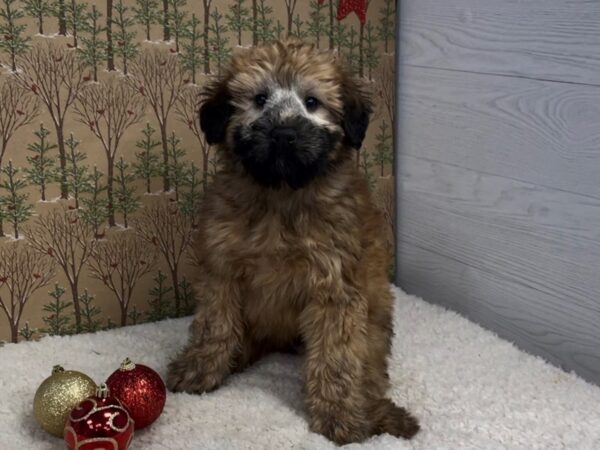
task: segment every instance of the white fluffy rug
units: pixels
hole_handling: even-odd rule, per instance
[[[391,363],[392,397],[398,404],[407,406],[422,422],[422,432],[410,443],[384,434],[348,448],[449,450],[540,449],[600,450],[600,389],[518,350],[489,332],[455,314],[398,291],[393,356]],[[301,360],[295,356],[272,355],[242,374],[233,376],[215,393],[199,396],[169,394],[163,414],[155,424],[135,436],[131,450],[262,449],[327,449],[335,447],[322,437],[308,431],[301,394]],[[99,382],[109,375],[126,356],[155,368],[164,376],[168,356],[183,344],[189,319],[179,319],[87,335],[45,339],[37,343],[23,343],[0,348],[0,449],[63,449],[62,441],[46,434],[35,424],[32,413],[32,400],[35,389],[57,363],[87,373]]]

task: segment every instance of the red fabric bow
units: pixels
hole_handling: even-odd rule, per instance
[[[342,20],[351,12],[355,12],[359,19],[361,24],[364,25],[366,21],[367,5],[367,0],[340,0],[338,7],[337,19]],[[325,0],[319,0],[319,3],[323,4]]]

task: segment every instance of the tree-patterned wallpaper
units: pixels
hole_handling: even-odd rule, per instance
[[[232,53],[291,34],[343,55],[354,72],[370,84],[377,107],[365,143],[355,162],[369,182],[376,201],[387,217],[390,253],[392,249],[393,183],[391,178],[393,105],[394,0],[367,0],[366,22],[362,23],[354,13],[338,21],[338,0],[111,0],[91,2],[80,0],[0,0],[0,235],[0,341],[9,342],[85,332],[185,315],[193,312],[195,296],[190,281],[195,266],[188,251],[198,214],[197,203],[216,172],[218,156],[203,138],[197,118],[199,95],[207,78],[218,75]]]

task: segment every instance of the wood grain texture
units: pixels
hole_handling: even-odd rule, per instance
[[[401,286],[421,295],[420,286],[428,286],[425,298],[451,306],[464,312],[496,330],[509,330],[503,335],[513,339],[525,349],[540,354],[551,355],[554,362],[561,362],[570,369],[577,368],[590,379],[600,382],[600,314],[598,264],[600,260],[600,200],[538,186],[401,154],[399,203],[401,207],[398,224]],[[453,262],[458,267],[448,281],[436,256],[437,267],[426,277],[414,278],[406,275],[416,263],[402,253],[406,245],[416,246]],[[477,277],[469,276],[475,270]],[[419,264],[427,265],[424,258]]]
[[[408,0],[400,2],[400,46],[404,64],[486,73],[493,73],[532,78],[600,85],[600,2],[587,0],[454,0],[450,1],[434,0]]]
[[[548,310],[544,301],[544,297],[532,292],[529,288],[478,267],[474,267],[454,259],[404,241],[399,247],[400,264],[399,279],[404,289],[440,305],[458,311],[484,327],[492,330],[502,337],[513,342],[521,349],[540,356],[546,360],[568,371],[574,370],[587,380],[598,383],[600,371],[600,358],[598,354],[598,341],[593,339],[581,339],[581,335],[565,329],[564,322],[571,323],[577,328],[578,317],[572,314],[562,317],[560,313]],[[539,300],[532,302],[532,298]]]
[[[397,256],[397,281],[405,290],[457,310],[531,352],[600,384],[600,27],[600,2],[585,0],[467,0],[407,0],[400,3],[399,20],[400,57],[398,66],[397,113]]]
[[[596,324],[600,324],[600,304],[598,300],[600,280],[597,263],[600,259],[600,201],[509,180],[443,164],[404,156],[401,171],[401,187],[400,202],[411,214],[401,214],[399,226],[402,233],[414,243],[473,265],[480,264],[504,276],[510,276],[530,287],[556,294],[570,303],[598,314]]]
[[[523,79],[401,66],[399,82],[399,133],[402,153],[437,160],[451,164],[518,180],[600,198],[600,88]]]

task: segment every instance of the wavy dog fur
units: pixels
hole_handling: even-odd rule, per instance
[[[203,199],[194,250],[199,265],[195,285],[200,299],[187,346],[169,365],[168,385],[171,390],[199,393],[216,389],[228,374],[242,370],[268,351],[286,350],[301,342],[305,360],[306,403],[312,429],[339,444],[360,441],[374,434],[388,433],[410,439],[419,429],[417,420],[385,396],[389,385],[387,361],[391,346],[393,300],[387,278],[388,257],[384,245],[383,218],[372,204],[366,183],[353,164],[354,149],[362,146],[372,106],[363,88],[330,53],[319,52],[314,46],[295,41],[286,41],[237,53],[223,76],[209,85],[199,115],[208,142],[216,145],[221,165],[215,180]]]

